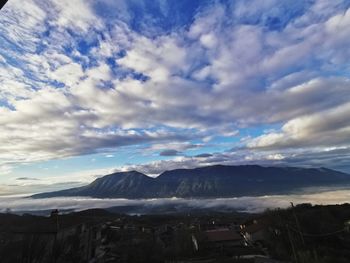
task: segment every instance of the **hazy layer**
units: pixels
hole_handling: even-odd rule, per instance
[[[208,199],[188,199],[176,198],[144,199],[135,200],[125,199],[103,199],[84,197],[65,197],[37,199],[26,198],[22,196],[9,196],[0,198],[0,211],[4,212],[8,207],[12,211],[28,211],[54,209],[63,209],[82,210],[92,208],[104,208],[118,206],[126,206],[143,205],[150,208],[165,205],[186,205],[195,208],[213,208],[217,207],[226,208],[231,208],[235,210],[249,212],[261,212],[268,208],[283,208],[289,206],[291,202],[298,204],[302,203],[323,204],[338,204],[345,203],[350,201],[350,189],[341,189],[318,189],[322,191],[315,192],[316,189],[312,189],[312,192],[308,191],[301,194],[283,195],[277,195],[253,197],[222,198]]]

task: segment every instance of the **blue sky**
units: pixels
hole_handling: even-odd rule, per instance
[[[132,0],[74,1],[10,0],[0,12],[0,194],[40,191],[84,184],[106,173],[123,170],[136,169],[154,176],[168,169],[216,164],[238,164],[287,165],[314,167],[322,166],[349,171],[350,143],[350,2],[337,0],[299,1],[242,1]]]

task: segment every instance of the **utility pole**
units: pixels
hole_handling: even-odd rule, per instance
[[[303,246],[305,246],[305,243],[303,235],[301,229],[299,222],[299,221],[295,212],[295,211],[294,207],[295,209],[293,202],[290,202],[292,207],[292,211],[294,218],[296,222],[296,227],[297,225],[298,230]]]
[[[298,259],[296,253],[293,241],[292,240],[291,234],[290,233],[289,226],[288,224],[286,225],[287,229],[288,237],[290,242],[294,258],[295,262],[296,263],[298,263]]]
[[[59,221],[58,215],[59,217],[59,211],[56,209],[51,212],[51,218],[52,216],[54,220],[55,219],[56,226],[56,230],[54,235],[54,239],[52,251],[52,259],[53,263],[56,263],[57,259],[57,237],[59,229]]]

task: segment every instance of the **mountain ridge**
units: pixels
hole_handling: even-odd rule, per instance
[[[236,166],[214,165],[188,169],[178,169],[165,171],[156,177],[151,177],[137,171],[119,172],[114,173],[98,178],[91,183],[85,186],[52,192],[42,193],[36,194],[30,197],[36,198],[40,198],[64,196],[87,196],[99,198],[127,198],[131,199],[154,198],[172,197],[193,198],[218,197],[235,197],[247,195],[253,196],[271,194],[280,194],[289,193],[307,187],[338,185],[346,183],[350,183],[350,175],[345,173],[323,167],[319,168],[279,167],[274,166],[270,167],[266,167],[257,165],[242,165]]]

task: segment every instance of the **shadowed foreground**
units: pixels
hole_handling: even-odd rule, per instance
[[[0,261],[5,263],[22,262],[58,262],[186,262],[293,262],[322,263],[347,262],[350,257],[350,205],[314,206],[303,204],[288,209],[267,211],[261,214],[201,212],[188,214],[128,216],[109,212],[101,209],[94,209],[62,215],[55,209],[49,217],[28,215],[0,214]]]

